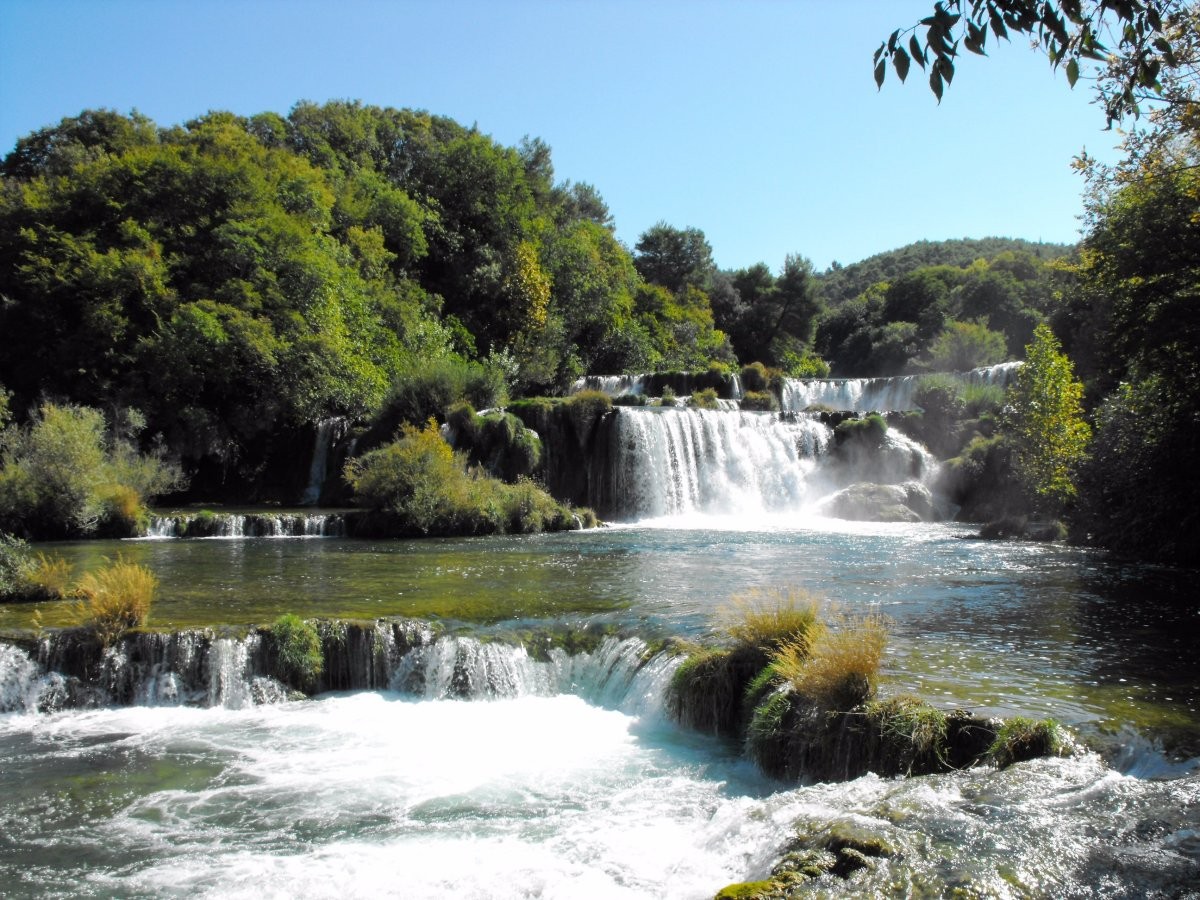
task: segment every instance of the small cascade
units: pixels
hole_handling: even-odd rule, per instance
[[[996,386],[1002,388],[1006,388],[1015,382],[1017,373],[1023,365],[1023,361],[1011,361],[991,366],[973,369],[963,375],[964,380],[969,384],[976,385]]]
[[[884,378],[785,380],[781,401],[783,411],[800,412],[813,407],[825,407],[833,410],[890,412],[916,409],[915,394],[922,376],[910,375]]]
[[[664,690],[679,659],[668,654],[652,654],[641,639],[608,637],[593,650],[572,655],[557,647],[536,660],[523,645],[454,636],[435,637],[428,625],[414,620],[382,620],[370,623],[320,622],[325,666],[318,690],[392,690],[424,698],[478,700],[571,693],[595,704],[639,714],[662,712]],[[41,640],[36,655],[16,646],[0,642],[0,712],[30,713],[115,705],[220,707],[236,709],[286,700],[290,692],[273,674],[274,659],[261,632],[239,637],[217,637],[205,630],[168,633],[136,633],[101,651],[77,632],[57,632]]]
[[[619,375],[613,376],[594,375],[580,377],[573,382],[569,390],[569,394],[575,394],[584,391],[599,391],[611,397],[617,397],[630,395],[643,394],[644,375]]]
[[[328,475],[329,463],[336,443],[344,437],[349,427],[349,420],[343,417],[336,417],[320,421],[317,425],[306,487],[298,502],[303,506],[316,506],[320,500],[322,489]]]
[[[605,514],[629,518],[644,518],[693,514],[746,514],[797,509],[812,499],[810,477],[832,442],[832,429],[813,418],[781,417],[764,413],[715,411],[692,409],[633,409],[617,408],[610,440],[610,462],[607,480],[590,503]]]
[[[201,512],[193,514],[152,515],[145,538],[241,538],[274,537],[343,537],[346,532],[344,515],[334,513],[262,513],[242,514]]]

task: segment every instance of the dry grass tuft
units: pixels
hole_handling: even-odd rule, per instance
[[[72,575],[72,568],[69,562],[60,557],[49,557],[39,552],[36,561],[30,567],[25,576],[25,580],[36,595],[53,600],[59,600],[69,595]]]
[[[796,692],[815,704],[829,710],[844,711],[854,708],[872,697],[875,692],[888,634],[886,619],[877,613],[859,617],[835,616],[829,626],[820,630],[806,648],[789,643],[781,647],[774,661],[777,670],[788,679]]]
[[[819,616],[820,602],[805,590],[792,588],[767,588],[752,590],[732,598],[730,605],[719,612],[720,629],[738,646],[774,651],[787,644],[809,645],[822,629]]]
[[[102,646],[109,646],[129,629],[145,624],[158,584],[156,576],[147,568],[119,558],[99,571],[85,573],[76,584],[75,592],[79,597],[78,613],[82,624],[92,629]]]

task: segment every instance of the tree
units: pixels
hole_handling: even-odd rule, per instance
[[[934,341],[929,350],[930,367],[933,371],[954,372],[964,372],[974,368],[996,364],[1004,360],[1006,356],[1006,347],[1003,335],[989,329],[980,322],[970,322],[952,321]]]
[[[1082,60],[1105,64],[1105,76],[1096,83],[1110,126],[1130,115],[1140,114],[1139,99],[1143,92],[1161,91],[1160,75],[1180,62],[1173,42],[1179,22],[1192,14],[1188,0],[937,0],[931,15],[909,28],[896,29],[874,53],[874,79],[882,87],[889,60],[901,82],[905,80],[914,62],[928,74],[930,88],[940,101],[945,86],[953,80],[960,45],[972,53],[985,56],[989,30],[996,40],[1009,40],[1012,33],[1029,36],[1045,51],[1053,68],[1063,68],[1072,87],[1080,77]],[[1115,39],[1117,45],[1111,49],[1103,42]],[[923,38],[916,33],[923,28]]]
[[[1016,384],[1010,389],[1005,419],[1005,432],[1012,446],[1016,473],[1038,512],[1060,514],[1076,496],[1075,473],[1086,457],[1092,430],[1082,416],[1083,385],[1075,379],[1071,361],[1060,352],[1060,345],[1050,328],[1043,324],[1035,329],[1033,342],[1026,348],[1025,363],[1019,371]]]
[[[635,266],[645,281],[665,287],[679,295],[688,285],[703,289],[715,268],[712,256],[712,249],[701,230],[696,228],[680,229],[661,221],[641,235],[635,247]]]

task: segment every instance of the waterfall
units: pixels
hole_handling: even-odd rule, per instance
[[[1012,361],[990,366],[973,369],[962,376],[967,383],[977,385],[997,386],[1002,388],[1006,388],[1015,382],[1017,372],[1025,364],[1021,361]]]
[[[639,394],[644,393],[643,386],[645,375],[620,375],[612,376],[595,375],[580,377],[573,382],[569,390],[570,395],[585,391],[599,391],[611,397]]]
[[[192,514],[161,514],[152,516],[145,536],[149,538],[197,538],[201,537],[224,538],[272,537],[339,537],[345,535],[345,521],[343,515],[332,513],[261,513],[241,514],[204,512]]]
[[[593,498],[593,506],[628,518],[649,518],[695,514],[747,514],[798,509],[811,498],[809,477],[831,445],[832,430],[812,417],[780,417],[765,413],[715,411],[692,409],[617,409],[611,436],[611,463],[602,496]]]
[[[426,624],[410,620],[381,620],[371,623],[321,623],[325,669],[321,687],[338,690],[388,689],[424,698],[476,700],[573,694],[595,704],[639,714],[662,712],[663,692],[679,659],[664,653],[653,654],[641,639],[607,637],[593,651],[571,654],[558,647],[535,659],[523,645],[453,636],[434,637]],[[286,700],[290,693],[270,672],[271,661],[259,632],[240,637],[216,637],[204,629],[169,633],[136,633],[102,651],[81,642],[78,633],[59,632],[42,639],[36,657],[16,646],[0,642],[0,712],[34,712],[110,705],[222,707],[236,709]]]
[[[306,487],[299,501],[300,505],[313,506],[319,502],[322,489],[328,474],[329,460],[335,444],[344,436],[349,424],[347,419],[340,417],[321,420],[317,425]]]
[[[798,412],[814,406],[821,406],[835,410],[888,412],[912,410],[916,406],[914,398],[921,376],[911,375],[885,378],[785,380],[782,396],[782,407],[785,411]]]

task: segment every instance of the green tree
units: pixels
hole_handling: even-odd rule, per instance
[[[689,286],[704,289],[715,268],[711,247],[701,230],[696,228],[681,229],[659,222],[640,236],[635,248],[634,263],[643,279],[649,283],[663,286],[677,295]]]
[[[1025,361],[1008,396],[1004,430],[1013,448],[1014,468],[1035,509],[1047,514],[1059,514],[1076,498],[1075,475],[1086,457],[1092,430],[1082,415],[1083,385],[1075,379],[1071,362],[1061,351],[1060,344],[1048,326],[1040,325],[1035,329],[1033,342],[1026,348]]]
[[[977,367],[993,365],[1004,360],[1007,354],[1004,335],[989,329],[980,322],[968,322],[952,321],[934,341],[929,350],[929,366],[932,371],[953,372],[963,372]]]

